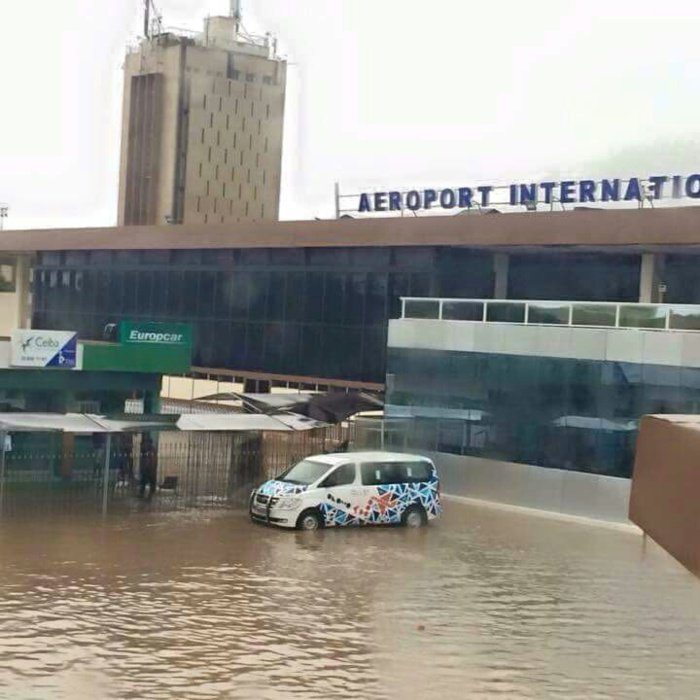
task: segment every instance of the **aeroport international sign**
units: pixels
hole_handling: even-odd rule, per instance
[[[360,213],[440,210],[486,208],[497,204],[514,207],[536,208],[538,204],[552,205],[591,204],[615,202],[642,202],[666,199],[700,199],[700,173],[687,176],[675,175],[654,175],[646,178],[632,177],[628,179],[614,178],[595,180],[590,179],[534,182],[505,185],[489,185],[418,189],[405,191],[393,190],[360,193],[355,210]],[[497,192],[504,194],[495,201]]]

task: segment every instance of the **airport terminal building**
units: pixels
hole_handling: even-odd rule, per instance
[[[17,269],[14,303],[35,328],[75,330],[83,340],[101,340],[106,325],[124,320],[189,323],[193,329],[193,374],[261,381],[387,390],[388,416],[424,420],[414,433],[426,439],[415,447],[466,458],[627,480],[639,412],[687,412],[697,406],[694,388],[700,350],[696,345],[700,302],[700,207],[679,207],[352,219],[294,222],[255,222],[225,225],[138,226],[73,230],[5,231],[0,238],[0,258]],[[538,405],[537,425],[506,428],[517,406],[525,415],[531,408],[528,396]],[[500,424],[474,433],[474,416],[497,413]],[[475,300],[455,310],[448,300]],[[537,307],[515,302],[567,302]],[[535,376],[547,377],[540,386],[532,387]],[[570,431],[564,439],[556,421]],[[572,400],[554,399],[562,391]],[[556,408],[545,408],[549,395]]]
[[[689,303],[700,303],[700,280],[696,274],[700,242],[700,207],[650,209],[327,221],[243,223],[233,226],[197,225],[5,232],[0,239],[0,256],[30,259],[32,286],[31,320],[34,328],[75,329],[83,339],[101,339],[104,326],[125,319],[190,322],[194,329],[194,366],[216,373],[217,369],[265,377],[317,378],[349,381],[375,386],[385,381],[387,320],[399,317],[401,297]]]

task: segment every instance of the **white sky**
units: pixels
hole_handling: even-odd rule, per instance
[[[243,0],[245,24],[250,31],[274,31],[290,61],[281,218],[308,218],[333,215],[333,183],[338,179],[346,192],[366,187],[450,186],[527,181],[549,176],[638,176],[700,172],[699,10],[696,0],[483,0]],[[141,0],[0,0],[0,200],[11,204],[7,228],[106,225],[115,224],[121,111],[122,59],[126,44],[136,39],[141,27]],[[205,14],[226,14],[229,0],[157,0],[165,25],[198,29]]]

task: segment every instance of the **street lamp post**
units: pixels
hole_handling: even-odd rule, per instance
[[[0,203],[0,232],[4,227],[4,219],[8,217],[9,206],[6,204]]]

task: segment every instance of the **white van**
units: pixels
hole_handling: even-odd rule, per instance
[[[441,514],[440,487],[436,470],[432,461],[424,457],[406,454],[381,452],[356,452],[349,453],[317,455],[306,458],[275,479],[265,482],[251,493],[249,507],[250,515],[253,521],[291,528],[310,530],[333,526],[387,524],[401,524],[411,527],[420,527]]]

